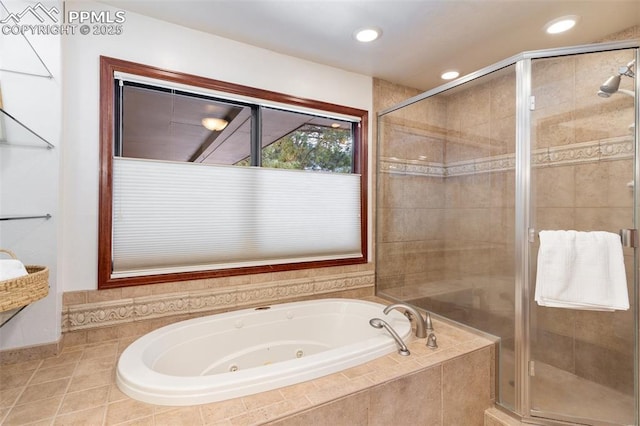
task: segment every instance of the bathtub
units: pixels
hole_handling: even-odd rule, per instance
[[[162,327],[143,336],[132,343],[120,356],[116,372],[116,382],[121,391],[132,398],[152,404],[179,406],[207,403],[258,393],[328,375],[366,362],[396,350],[396,344],[386,331],[369,326],[370,318],[379,317],[388,322],[404,340],[412,331],[409,320],[396,310],[385,315],[381,304],[359,300],[345,299],[322,299],[312,301],[288,303],[252,309],[246,309],[188,320]]]

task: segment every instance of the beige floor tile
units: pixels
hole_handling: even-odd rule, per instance
[[[80,360],[77,365],[74,374],[76,376],[91,373],[102,370],[110,369],[114,368],[116,364],[116,360],[114,356],[108,355],[110,356],[96,358],[84,359]]]
[[[11,408],[0,408],[0,424],[4,424],[3,421],[6,415],[9,413],[10,409]]]
[[[0,408],[11,407],[16,401],[22,392],[24,391],[25,387],[21,387],[19,388],[14,388],[0,391]]]
[[[0,365],[0,377],[5,374],[10,374],[20,372],[22,373],[35,370],[42,364],[42,359],[29,361],[13,364],[4,364]]]
[[[26,388],[16,403],[16,405],[21,405],[50,398],[56,396],[65,394],[70,378],[64,378],[58,380],[42,383],[30,385],[26,387]]]
[[[70,393],[66,394],[59,410],[59,414],[63,414],[100,406],[106,405],[109,393],[110,385],[105,385],[105,386],[89,389],[83,391]]]
[[[48,368],[41,368],[36,371],[30,383],[31,385],[50,381],[68,377],[72,375],[76,366],[75,363],[69,363],[67,364],[63,364],[59,366]]]
[[[38,401],[37,405],[31,404],[17,405],[13,407],[5,419],[3,423],[4,426],[18,425],[23,425],[51,418],[51,420],[54,416],[62,399],[62,395],[48,399],[39,401]]]
[[[110,387],[109,393],[108,400],[109,403],[119,401],[130,398],[122,392],[114,382]]]
[[[103,424],[106,410],[106,406],[99,406],[101,407],[96,407],[57,416],[54,421],[53,425],[58,426],[98,426]]]
[[[29,371],[25,372],[19,372],[8,374],[0,374],[0,391],[4,391],[4,390],[22,387],[26,386],[30,379],[34,373],[34,371]]]
[[[73,376],[67,392],[74,392],[107,385],[113,383],[113,370],[102,370],[96,372]]]
[[[86,347],[81,358],[83,360],[93,359],[98,358],[102,358],[110,356],[115,358],[118,348],[118,341],[108,343],[104,344],[99,344],[95,346]]]
[[[143,419],[147,417],[151,417],[151,421],[153,424],[153,405],[130,399],[120,401],[108,404],[106,418],[107,424],[116,424],[138,419]]]
[[[57,356],[44,359],[40,368],[48,368],[57,366],[68,363],[75,363],[81,358],[83,350],[76,350],[78,351],[67,352],[63,352]]]
[[[146,417],[130,420],[121,423],[113,424],[113,426],[154,426],[154,420],[153,416],[146,416]],[[110,422],[105,424],[110,425]]]
[[[47,418],[35,422],[29,423],[28,426],[51,426],[51,425],[55,419],[56,418]]]

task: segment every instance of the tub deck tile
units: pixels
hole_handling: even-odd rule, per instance
[[[203,424],[207,425],[212,424],[230,419],[246,413],[248,411],[241,398],[236,398],[230,400],[202,405],[201,409]]]
[[[243,397],[242,400],[245,406],[249,411],[258,409],[267,406],[281,402],[285,400],[278,388],[274,390],[260,393],[260,394],[253,395],[250,397]]]
[[[374,383],[370,378],[363,376],[344,382],[339,386],[326,386],[319,389],[318,390],[307,395],[312,404],[316,405],[323,403],[354,393],[372,386]]]
[[[304,395],[319,388],[318,387],[313,379],[310,381],[306,381],[298,384],[292,385],[279,389],[280,392],[284,399],[293,399],[301,395]]]
[[[188,407],[171,407],[171,409],[162,411],[162,412],[154,414],[153,418],[155,426],[189,426],[202,424],[202,419],[200,410],[198,406],[190,406]]]

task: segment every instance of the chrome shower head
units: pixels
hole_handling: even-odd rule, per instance
[[[600,91],[598,93],[599,96],[604,97],[608,97],[612,94],[618,91],[620,85],[621,79],[620,75],[615,75],[617,76],[612,76],[607,79],[600,87]],[[608,96],[604,96],[605,93]]]
[[[597,93],[598,96],[605,98],[609,97],[616,92],[620,92],[631,96],[635,96],[633,92],[623,89],[619,89],[621,81],[621,77],[624,76],[634,78],[635,76],[633,69],[636,63],[636,59],[633,59],[624,66],[618,68],[618,75],[614,75],[609,77],[600,87],[600,89]]]

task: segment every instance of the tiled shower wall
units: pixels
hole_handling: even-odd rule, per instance
[[[515,92],[515,71],[506,68],[466,89],[449,91],[383,116],[378,161],[378,192],[377,287],[382,293],[406,300],[416,300],[427,296],[444,302],[436,307],[449,310],[444,315],[466,322],[476,309],[475,326],[499,334],[508,348],[512,336],[514,304]],[[631,138],[628,127],[633,121],[633,99],[620,95],[605,100],[595,95],[600,84],[631,58],[628,51],[535,61],[533,66],[536,107],[533,118],[532,141],[534,223],[537,229],[604,230],[614,232],[632,225],[632,191],[625,185],[632,179]],[[622,391],[632,391],[633,341],[633,312],[605,314],[533,307],[532,312],[532,343],[534,358]],[[640,37],[639,27],[611,36],[608,41]],[[407,89],[379,83],[384,99],[392,98],[394,90],[405,93]],[[535,263],[537,244],[531,246]],[[627,266],[633,265],[627,251]]]
[[[513,271],[515,128],[515,74],[512,66],[476,83],[471,88],[455,89],[427,99],[382,117],[383,142],[380,151],[379,169],[380,186],[377,288],[395,297],[424,302],[425,307],[451,318],[492,332],[504,338],[511,337],[513,326]]]

